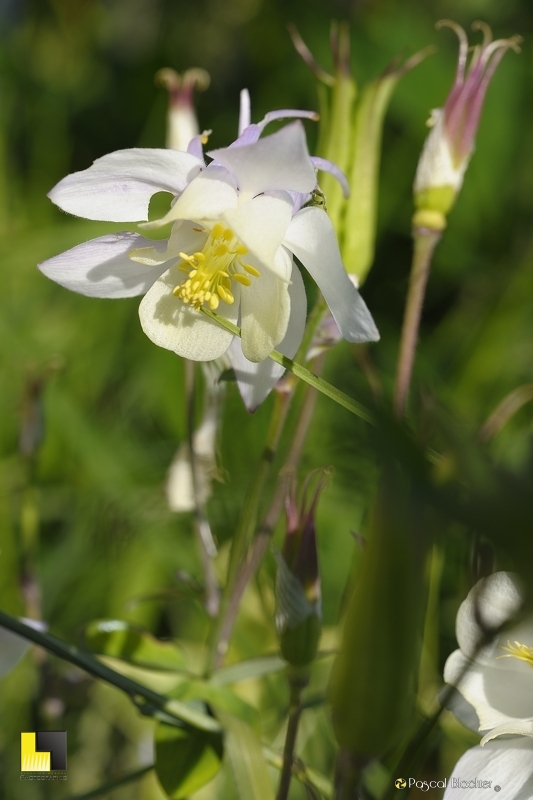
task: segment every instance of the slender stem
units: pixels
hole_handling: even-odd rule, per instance
[[[255,475],[246,497],[241,517],[232,542],[226,585],[222,595],[219,617],[213,633],[207,667],[208,673],[220,666],[227,651],[228,637],[224,634],[226,617],[239,567],[256,527],[260,504],[263,496],[265,486],[275,457],[290,405],[292,395],[276,394],[274,407],[267,437]]]
[[[214,718],[197,710],[183,702],[171,699],[159,694],[112,669],[88,653],[83,652],[73,645],[67,644],[55,636],[37,630],[18,619],[0,611],[0,625],[29,640],[96,677],[109,683],[126,693],[143,714],[172,721],[174,719],[187,722],[203,730],[220,731],[220,725]]]
[[[340,749],[337,760],[335,779],[335,800],[357,800],[360,795],[359,789],[363,770],[366,763],[347,749]]]
[[[232,543],[226,586],[222,598],[221,607],[217,624],[214,628],[207,668],[208,672],[220,666],[228,647],[230,637],[236,617],[240,600],[249,579],[241,581],[243,557],[256,529],[260,502],[268,476],[269,476],[294,394],[294,389],[287,394],[277,394],[266,442],[253,482],[249,490],[237,531]],[[326,307],[324,298],[320,295],[308,319],[305,332],[296,355],[296,360],[304,360],[311,344],[314,335],[323,317]],[[240,335],[240,329],[209,311],[203,309],[206,314],[223,327],[228,327],[236,335]]]
[[[65,800],[92,800],[92,799],[109,793],[129,783],[136,781],[143,777],[154,769],[154,765],[148,765],[117,780],[108,782],[88,792],[81,794],[73,795]]]
[[[195,378],[195,363],[189,360],[185,360],[185,381],[187,412],[187,435],[195,511],[195,528],[203,567],[205,587],[205,606],[208,613],[211,617],[216,617],[219,611],[220,597],[218,584],[213,562],[213,560],[217,553],[207,514],[204,499],[200,490],[199,467],[194,441],[196,383]]]
[[[300,718],[302,709],[301,704],[301,694],[308,682],[308,678],[291,677],[289,672],[290,700],[288,722],[283,754],[283,761],[278,791],[276,800],[287,800],[292,776],[292,772],[296,742]]]
[[[312,386],[323,394],[365,421],[374,424],[373,416],[369,410],[349,396],[312,372],[300,364],[274,349],[269,355],[270,359],[279,364],[296,376]],[[223,328],[237,336],[241,336],[240,328],[203,306],[200,310]]]
[[[280,473],[281,478],[264,519],[258,529],[247,558],[242,565],[235,579],[231,595],[229,599],[224,620],[220,632],[220,640],[227,647],[236,619],[244,591],[258,569],[267,551],[271,537],[283,509],[286,492],[286,476],[294,472],[299,462],[313,415],[317,397],[317,392],[311,386],[306,386],[304,399],[299,418],[290,449]],[[320,373],[326,354],[322,354],[316,361],[316,368]]]
[[[396,416],[401,417],[405,415],[413,367],[423,303],[433,253],[442,233],[425,228],[414,228],[414,250],[406,305],[404,315],[394,394],[394,407]]]

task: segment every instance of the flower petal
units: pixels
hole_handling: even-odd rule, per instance
[[[514,658],[507,658],[500,646],[492,659],[479,659],[474,663],[458,649],[450,655],[445,666],[444,677],[446,682],[457,686],[463,697],[473,706],[479,719],[479,731],[488,731],[497,726],[508,723],[516,723],[523,719],[533,718],[533,671],[529,665]],[[515,635],[520,635],[523,642],[524,633],[517,630]],[[465,666],[469,669],[464,673]]]
[[[491,575],[476,584],[461,605],[456,618],[456,638],[463,653],[470,656],[474,653],[488,631],[494,630],[513,618],[519,610],[523,601],[517,576],[506,572],[499,572]],[[486,654],[495,648],[490,646],[482,650]]]
[[[216,220],[229,208],[237,207],[238,199],[234,184],[233,178],[225,168],[211,165],[194,178],[168,212],[163,218],[146,223],[143,223],[142,227],[148,229],[158,228],[172,221],[181,219],[192,220]]]
[[[265,360],[269,354],[283,339],[287,330],[290,311],[290,300],[287,283],[268,270],[264,270],[259,277],[253,279],[250,286],[241,288],[241,330],[243,355],[252,362],[260,362]],[[290,255],[281,247],[276,261],[290,263]]]
[[[133,148],[114,152],[98,159],[88,169],[68,175],[49,192],[49,198],[64,211],[87,219],[120,222],[146,220],[150,198],[157,192],[166,191],[176,195],[182,192],[199,171],[203,164],[201,160],[190,154],[166,149]]]
[[[371,315],[359,292],[350,281],[342,263],[334,228],[327,214],[321,209],[309,207],[303,209],[292,219],[285,238],[284,243],[304,265],[318,285],[344,338],[351,342],[379,341],[380,336]]]
[[[339,183],[342,189],[343,195],[347,199],[350,195],[350,189],[348,179],[342,170],[335,164],[329,160],[319,157],[311,157],[311,161],[316,170],[327,172],[329,172]]]
[[[505,800],[531,800],[533,796],[533,743],[531,739],[514,738],[490,743],[483,747],[479,746],[470,749],[459,759],[447,783],[444,800],[487,800],[487,791],[498,786],[502,788]],[[476,777],[478,781],[490,781],[490,787],[484,788],[470,784]]]
[[[494,728],[482,738],[480,743],[483,747],[488,742],[502,735],[518,735],[532,737],[533,739],[533,719],[522,719],[515,722],[509,723],[504,723]]]
[[[38,265],[42,273],[63,287],[90,297],[121,298],[144,294],[165,269],[165,265],[151,266],[136,263],[128,257],[129,253],[140,247],[152,246],[154,242],[134,233],[124,232],[115,234],[109,234],[79,245]]]
[[[438,694],[439,702],[452,712],[457,719],[467,728],[473,732],[480,733],[480,728],[479,719],[474,708],[463,696],[460,691],[454,691],[445,703],[444,693],[448,690],[444,689]]]
[[[207,237],[207,231],[195,223],[188,221],[179,221],[173,225],[170,237],[166,242],[166,249],[161,249],[161,242],[155,242],[159,247],[154,246],[153,240],[150,247],[141,247],[130,251],[129,258],[139,263],[154,266],[161,264],[174,258],[178,259],[181,251],[189,254],[203,250]]]
[[[267,113],[263,119],[257,124],[261,131],[271,122],[279,119],[296,118],[310,119],[314,121],[319,121],[320,116],[317,112],[313,111],[293,109],[281,109],[273,111]]]
[[[279,278],[288,282],[290,275],[290,261],[277,259],[277,253],[291,221],[292,203],[290,196],[286,193],[281,192],[274,195],[262,195],[250,201],[239,204],[237,208],[227,210],[223,215],[223,219],[234,232],[239,240],[247,247],[250,252],[259,262],[259,267],[275,273]]]
[[[184,280],[184,275],[175,264],[157,280],[141,302],[139,313],[142,328],[148,337],[159,346],[172,351],[183,357],[198,361],[208,361],[220,357],[228,348],[233,336],[200,312],[194,310],[172,294],[172,290]],[[229,305],[221,300],[217,313],[235,323],[238,317],[239,286],[232,289],[236,302]]]
[[[240,192],[250,198],[262,192],[272,190],[291,190],[301,192],[310,192],[316,186],[316,176],[308,154],[304,131],[301,123],[296,122],[286,126],[279,131],[254,143],[214,150],[207,153],[236,176]]]
[[[285,371],[283,367],[268,358],[260,363],[251,362],[243,355],[241,341],[238,337],[234,338],[227,353],[235,373],[239,390],[247,410],[253,413],[263,402]],[[297,267],[293,266],[291,278],[291,283],[288,288],[290,300],[290,315],[287,330],[284,338],[277,347],[279,351],[290,358],[295,355],[302,339],[305,327],[307,303],[303,281]]]

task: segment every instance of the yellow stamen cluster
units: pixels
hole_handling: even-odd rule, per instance
[[[508,641],[507,646],[502,648],[502,649],[507,651],[505,655],[499,657],[511,657],[516,658],[525,662],[531,666],[533,666],[533,648],[517,641],[513,644]]]
[[[242,258],[248,251],[246,247],[238,241],[233,231],[217,222],[213,227],[202,251],[191,255],[180,252],[181,263],[180,270],[188,273],[187,279],[173,289],[173,294],[198,311],[204,303],[212,310],[217,310],[220,300],[230,304],[234,303],[234,296],[231,290],[232,280],[243,286],[251,286],[251,277],[259,277],[260,273],[256,268],[243,262]]]

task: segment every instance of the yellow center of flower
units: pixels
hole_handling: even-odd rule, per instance
[[[216,310],[221,300],[231,305],[234,301],[232,290],[232,280],[243,286],[251,286],[251,277],[259,277],[260,273],[256,268],[242,261],[242,257],[249,251],[237,238],[231,228],[226,228],[220,223],[216,223],[211,230],[203,250],[189,255],[180,251],[181,262],[179,269],[189,274],[187,279],[173,289],[173,294],[198,311],[206,303],[211,310]]]
[[[511,657],[516,658],[525,662],[531,666],[533,666],[533,648],[517,641],[513,643],[508,641],[507,646],[502,648],[503,650],[507,651],[505,655],[499,657]]]

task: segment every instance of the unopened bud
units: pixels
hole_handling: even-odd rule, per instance
[[[300,506],[298,508],[295,485],[291,487],[286,506],[287,520],[287,529],[282,552],[277,556],[278,568],[276,583],[276,623],[280,639],[280,647],[282,655],[289,664],[298,667],[309,665],[315,657],[321,632],[321,591],[315,525],[315,510],[324,481],[320,479],[308,508],[306,502],[306,485]]]
[[[445,228],[447,216],[461,188],[466,170],[473,151],[486,91],[492,77],[505,52],[509,49],[519,50],[520,37],[515,36],[508,39],[492,41],[492,33],[487,24],[480,22],[474,23],[473,29],[482,31],[484,41],[473,48],[468,70],[466,69],[469,47],[466,33],[458,24],[444,19],[438,25],[452,28],[458,36],[459,42],[458,64],[454,83],[443,108],[433,110],[428,124],[431,128],[420,157],[414,183],[414,197],[417,210],[413,219],[413,225],[439,232]]]
[[[200,132],[194,105],[194,89],[202,91],[208,88],[210,81],[210,76],[205,70],[197,68],[188,69],[182,76],[171,68],[163,68],[157,72],[155,77],[156,83],[162,85],[167,89],[169,97],[169,105],[167,123],[167,139],[166,146],[171,149],[186,151],[190,143]]]

